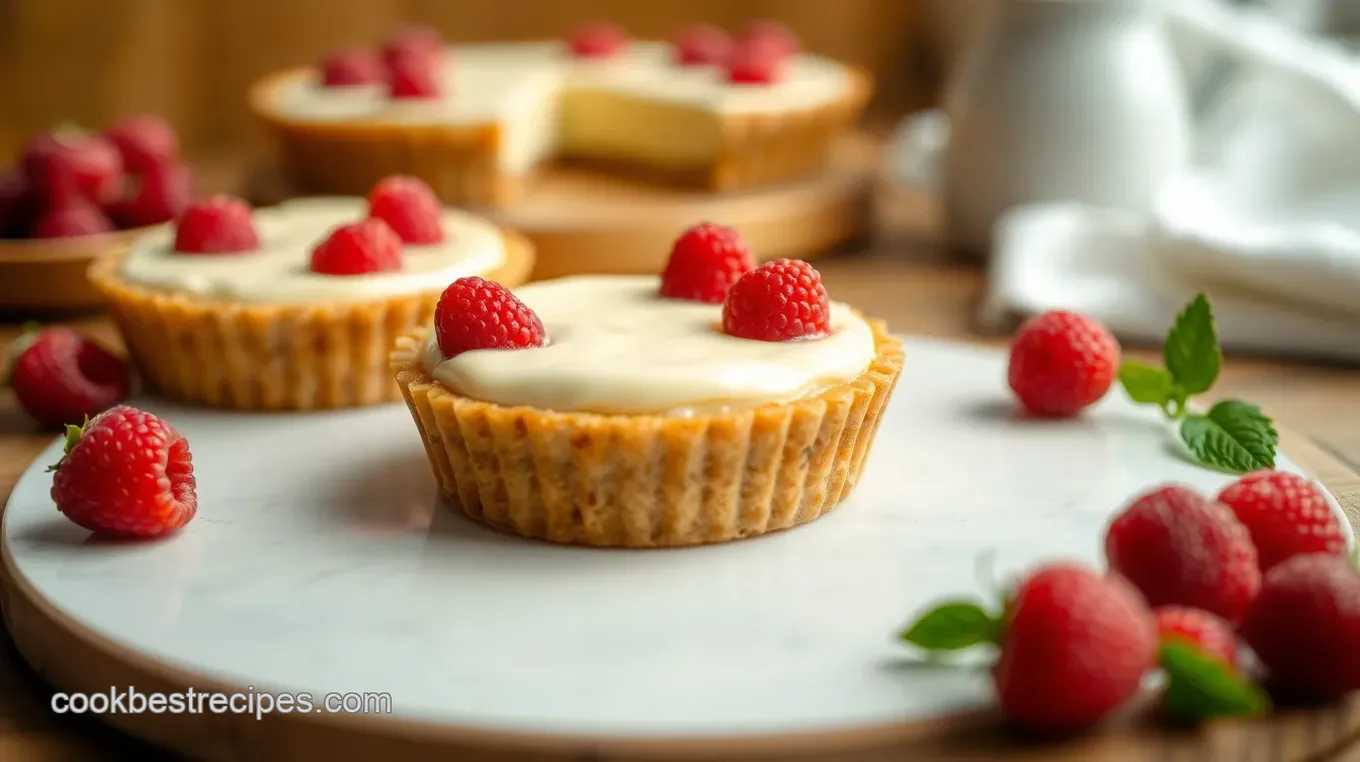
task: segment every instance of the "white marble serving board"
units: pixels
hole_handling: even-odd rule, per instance
[[[839,729],[935,715],[986,704],[989,689],[981,672],[921,665],[893,636],[915,611],[940,596],[980,592],[976,559],[993,553],[998,574],[1009,575],[1040,559],[1063,557],[1098,563],[1104,523],[1133,493],[1170,479],[1214,491],[1232,479],[1178,458],[1171,430],[1150,410],[1136,409],[1116,390],[1084,419],[1057,424],[1014,419],[1000,352],[915,338],[908,343],[906,370],[855,496],[818,522],[772,536],[695,550],[627,551],[557,547],[506,536],[476,525],[439,500],[414,427],[403,405],[324,414],[248,415],[143,403],[170,420],[190,439],[198,482],[199,516],[169,541],[130,544],[93,541],[57,513],[48,495],[55,443],[19,481],[4,516],[3,536],[15,570],[58,611],[124,647],[207,678],[261,691],[388,692],[398,719],[526,733],[691,737]]]

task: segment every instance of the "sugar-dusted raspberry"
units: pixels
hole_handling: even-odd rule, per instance
[[[568,42],[573,55],[578,58],[608,58],[619,54],[626,48],[629,38],[627,31],[619,25],[609,21],[597,20],[578,25],[569,35]]]
[[[175,252],[190,254],[216,254],[246,252],[258,248],[259,242],[258,235],[254,227],[252,208],[244,201],[233,196],[216,195],[195,203],[186,210],[177,223],[175,242]]]
[[[154,115],[143,114],[126,117],[104,131],[104,135],[117,149],[121,156],[123,164],[127,171],[134,173],[145,173],[157,167],[177,161],[179,157],[179,143],[174,129],[163,119]]]
[[[326,87],[341,87],[362,85],[381,84],[385,81],[387,75],[386,66],[376,51],[365,47],[351,47],[333,51],[322,62],[322,84]]]
[[[766,85],[775,83],[781,77],[784,58],[771,47],[747,43],[737,43],[731,51],[726,65],[728,79],[732,84],[753,85]]]
[[[729,289],[722,311],[723,332],[741,338],[773,342],[816,338],[826,335],[830,329],[830,309],[828,296],[818,271],[803,260],[779,259],[764,264],[743,276]]]
[[[29,237],[37,239],[65,238],[106,233],[115,229],[113,224],[100,208],[91,201],[79,196],[73,196],[64,200],[50,203],[34,220],[29,231]]]
[[[724,64],[728,59],[734,46],[734,39],[726,31],[713,25],[697,24],[685,28],[678,33],[674,42],[676,60],[682,65],[688,66],[699,65]]]
[[[103,136],[76,129],[64,128],[36,135],[24,148],[23,165],[27,178],[41,197],[49,203],[59,203],[73,195],[81,195],[100,205],[116,197],[123,181],[122,160],[116,147]]]
[[[538,316],[501,284],[473,276],[458,279],[448,286],[441,296],[435,310],[435,328],[437,341],[443,356],[449,358],[470,350],[489,349],[519,349],[543,346],[546,339],[544,328]]]
[[[148,171],[132,178],[127,196],[112,203],[107,208],[108,213],[121,228],[135,228],[163,223],[177,218],[185,212],[194,201],[197,187],[196,175],[191,165],[176,161],[153,165]]]
[[[388,80],[389,96],[394,99],[425,99],[438,97],[442,90],[439,66],[436,60],[417,50],[411,49],[399,49],[392,51],[388,61]]]
[[[402,241],[387,223],[380,219],[369,218],[358,222],[338,227],[313,250],[310,267],[312,272],[330,275],[359,275],[401,270],[402,264]]]
[[[757,20],[749,23],[738,34],[738,43],[745,46],[756,46],[765,48],[780,58],[786,58],[800,52],[802,46],[798,36],[787,26],[779,22],[771,20]]]
[[[380,181],[370,192],[368,199],[370,207],[369,216],[385,221],[406,244],[432,244],[444,241],[444,232],[441,222],[442,206],[431,188],[419,178],[405,176],[391,176]]]
[[[738,232],[732,228],[705,222],[688,229],[675,241],[667,264],[662,274],[659,293],[664,297],[690,300],[715,304],[722,303],[732,285],[754,268],[753,258],[746,244]]]

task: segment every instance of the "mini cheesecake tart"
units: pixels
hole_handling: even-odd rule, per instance
[[[238,200],[214,197],[203,206],[234,209],[231,219],[193,218],[195,207],[175,224],[138,238],[124,256],[95,264],[89,278],[104,297],[128,347],[129,354],[147,382],[169,396],[213,406],[260,410],[298,410],[348,407],[394,401],[401,398],[388,370],[387,357],[394,339],[430,322],[438,296],[452,278],[481,274],[519,284],[528,276],[533,256],[529,242],[474,215],[436,206],[428,223],[440,241],[407,244],[388,224],[369,216],[370,202],[363,198],[308,198],[254,211]]]
[[[810,175],[824,167],[833,143],[857,120],[873,88],[868,73],[833,60],[767,44],[734,45],[722,59],[687,41],[654,42],[619,39],[605,53],[576,41],[486,43],[439,47],[427,60],[427,90],[415,96],[396,85],[390,72],[382,81],[331,83],[323,66],[272,74],[252,87],[250,108],[276,138],[280,160],[293,185],[308,193],[357,193],[387,173],[421,176],[448,204],[505,205],[521,197],[536,167],[553,160],[585,161],[615,171],[665,183],[727,191],[769,185]]]
[[[879,321],[866,319],[845,304],[826,302],[827,329],[819,335],[781,341],[753,340],[725,332],[727,305],[662,296],[657,276],[573,276],[515,288],[514,296],[541,321],[543,342],[526,348],[475,349],[448,356],[440,340],[441,320],[399,339],[390,360],[444,495],[470,517],[499,529],[552,542],[598,546],[650,547],[706,544],[754,536],[811,521],[836,506],[854,488],[903,365],[902,346]]]

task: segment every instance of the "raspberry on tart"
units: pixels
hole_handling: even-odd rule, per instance
[[[338,227],[313,250],[310,265],[312,273],[346,276],[396,271],[402,268],[402,240],[387,223],[380,219],[368,218],[358,222]]]
[[[92,201],[79,196],[74,196],[62,201],[52,202],[33,222],[29,232],[31,238],[40,239],[63,238],[107,233],[115,229],[111,220]]]
[[[734,46],[734,41],[731,35],[721,28],[706,24],[697,24],[682,29],[677,35],[673,43],[677,62],[683,66],[710,65],[721,65],[727,61]]]
[[[824,337],[830,330],[830,309],[828,296],[818,271],[803,260],[777,259],[766,263],[742,276],[728,291],[722,310],[722,329],[729,335],[752,340],[776,342]]]
[[[728,81],[734,84],[753,85],[768,85],[777,82],[780,78],[785,57],[770,46],[748,43],[737,43],[731,52],[726,64]]]
[[[12,348],[7,382],[20,405],[28,416],[44,426],[59,426],[81,421],[122,401],[128,393],[129,375],[126,362],[72,329],[64,327],[50,327],[22,335]]]
[[[737,38],[739,44],[766,48],[780,58],[785,58],[798,54],[802,47],[798,37],[790,28],[779,22],[771,20],[757,20],[751,22],[742,29]]]
[[[612,57],[620,53],[626,48],[629,38],[627,31],[622,27],[612,22],[600,20],[583,23],[572,30],[568,38],[568,44],[573,55],[578,58],[604,59]]]
[[[438,61],[418,49],[399,48],[392,51],[388,59],[388,84],[389,96],[394,99],[429,99],[439,97],[442,91]]]
[[[104,131],[104,136],[117,148],[126,171],[133,173],[144,173],[178,160],[179,156],[178,138],[173,128],[162,118],[148,114],[127,117]]]
[[[110,141],[99,135],[71,129],[60,129],[35,136],[25,147],[22,163],[28,180],[49,203],[63,201],[73,195],[80,195],[97,203],[108,201],[116,196],[123,180],[122,160],[116,147]]]
[[[751,252],[738,232],[729,227],[705,222],[689,228],[675,242],[666,266],[662,274],[659,292],[662,297],[690,300],[714,304],[722,304],[731,286],[755,267]]]
[[[381,84],[386,80],[387,72],[385,63],[376,51],[363,47],[352,47],[333,51],[322,61],[322,84],[326,87],[340,87]]]
[[[122,228],[132,228],[158,224],[177,218],[185,212],[193,202],[196,195],[196,176],[192,166],[176,161],[155,165],[145,172],[132,178],[128,195],[109,204],[106,211]]]
[[[436,307],[434,320],[436,339],[444,358],[450,358],[467,351],[482,349],[520,349],[544,346],[546,339],[544,328],[538,316],[501,284],[473,276],[458,279],[448,286],[441,296]]]
[[[436,63],[445,45],[443,35],[432,27],[419,24],[403,24],[395,29],[386,39],[382,48],[380,62],[391,67],[396,57],[404,53],[413,54],[428,59],[432,64]]]
[[[175,249],[176,253],[197,254],[218,254],[247,252],[259,247],[259,239],[253,223],[251,207],[241,199],[225,195],[216,195],[196,203],[189,207],[179,219],[176,230]]]
[[[432,244],[442,242],[445,236],[441,221],[442,206],[431,188],[419,178],[405,176],[391,176],[379,182],[368,194],[369,216],[385,221],[406,244]]]

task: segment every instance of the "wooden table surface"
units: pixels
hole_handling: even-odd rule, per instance
[[[881,203],[881,225],[875,237],[841,254],[817,262],[832,295],[888,320],[894,330],[929,336],[980,341],[1000,345],[1004,338],[977,336],[972,329],[971,313],[984,285],[983,273],[975,267],[948,262],[946,252],[929,243],[935,215],[926,200],[886,197]],[[1229,356],[1215,394],[1241,397],[1259,403],[1283,425],[1304,436],[1356,472],[1360,466],[1360,369],[1278,362]],[[6,633],[0,643],[0,759],[9,762],[129,758],[158,759],[166,756],[88,719],[55,715],[49,709],[50,690],[23,663]],[[36,431],[15,408],[8,394],[0,398],[0,496],[6,497],[35,454],[52,440],[52,433]],[[100,317],[84,317],[65,321],[117,345],[116,333]],[[18,332],[17,324],[0,325],[0,342],[7,344]],[[1360,479],[1355,479],[1353,493],[1360,496]],[[1360,503],[1346,507],[1360,511]]]

